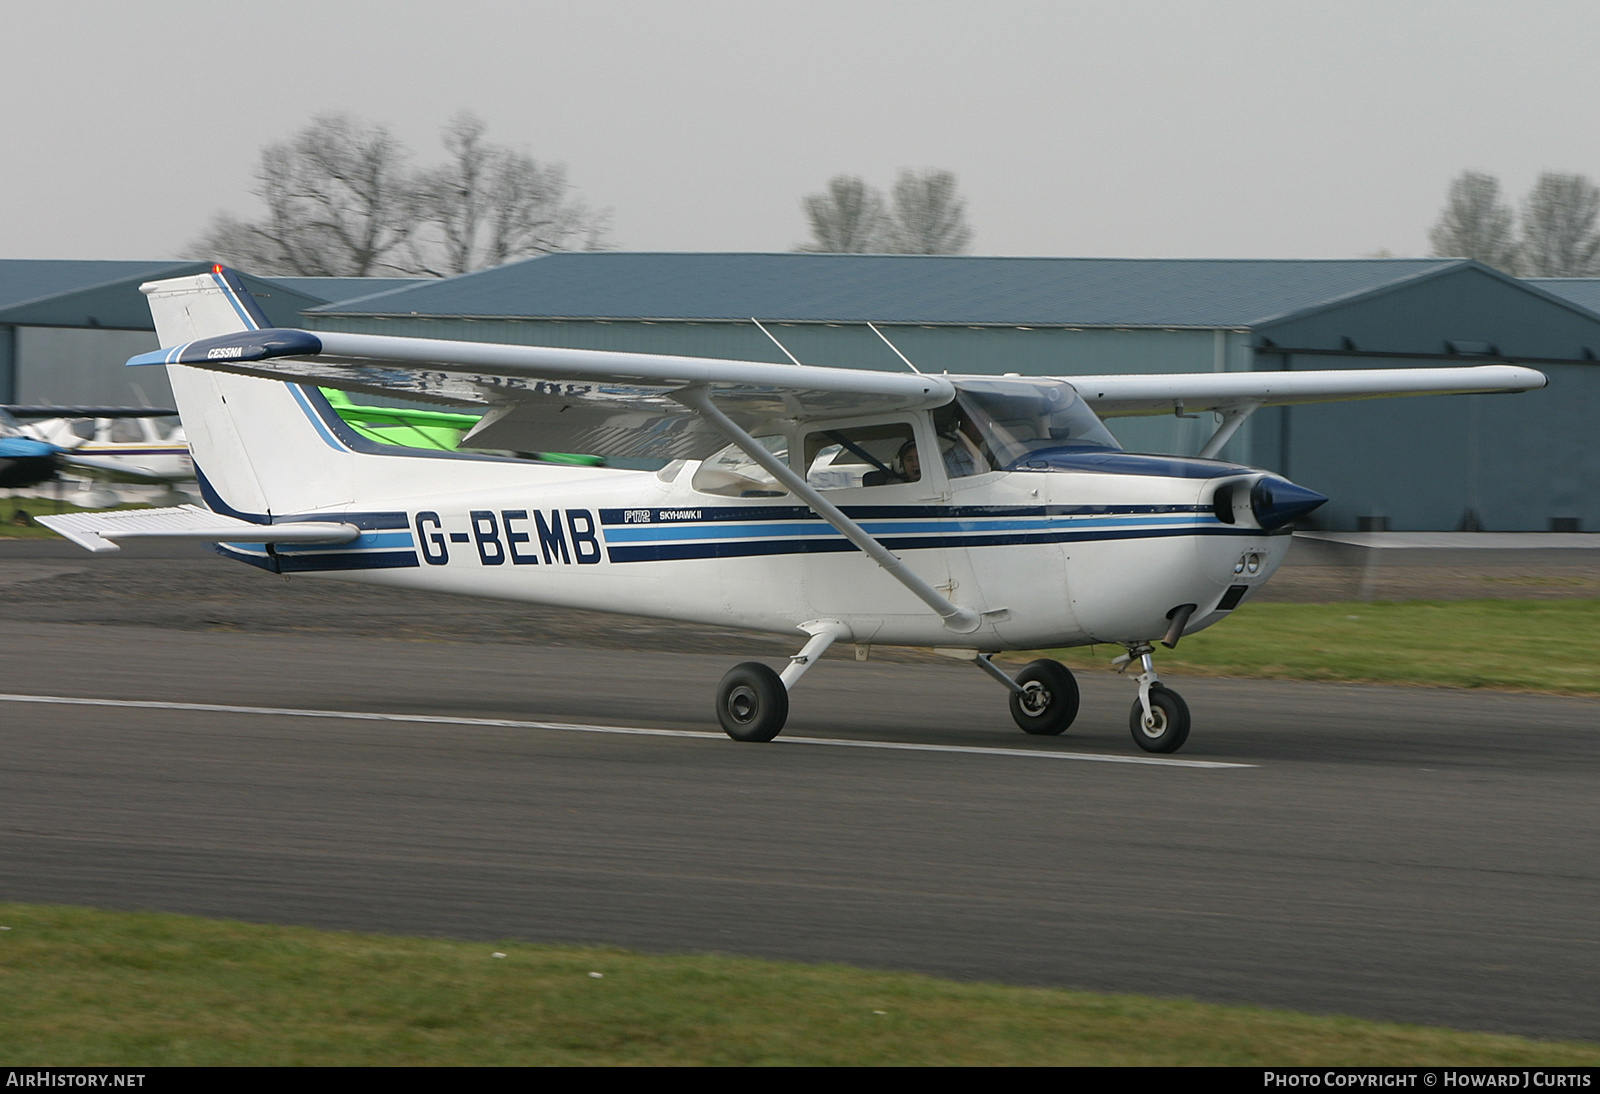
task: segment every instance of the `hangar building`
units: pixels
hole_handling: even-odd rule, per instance
[[[566,253],[311,309],[306,323],[324,329],[781,361],[784,353],[750,321],[757,318],[803,363],[865,368],[905,367],[866,324],[872,321],[922,371],[1047,374],[1361,368],[1501,362],[1531,364],[1552,377],[1549,389],[1520,395],[1406,399],[1263,410],[1224,448],[1223,457],[1276,470],[1333,498],[1313,519],[1327,530],[1600,530],[1600,434],[1590,426],[1600,411],[1600,312],[1468,260],[1149,260],[766,254]],[[1206,418],[1113,419],[1112,430],[1131,449],[1194,453],[1213,429]]]
[[[866,324],[872,322],[922,371],[1046,374],[1356,368],[1508,362],[1533,365],[1552,377],[1549,389],[1518,395],[1390,400],[1262,410],[1229,443],[1222,456],[1276,470],[1333,498],[1313,519],[1323,529],[1548,531],[1600,530],[1600,391],[1600,313],[1571,286],[1521,281],[1465,259],[1147,260],[783,254],[645,254],[586,252],[543,256],[445,280],[247,278],[275,322],[320,329],[781,361],[785,353],[751,321],[758,318],[792,355],[807,364],[894,369],[907,367]],[[204,263],[35,263],[42,278],[50,265],[97,267],[87,279],[22,298],[20,263],[0,262],[0,401],[128,401],[121,359],[154,346],[147,313],[136,289],[140,281],[201,271]],[[1111,420],[1112,429],[1129,449],[1193,453],[1213,430],[1212,418],[1178,417]],[[105,343],[75,343],[67,331]]]
[[[190,275],[208,270],[211,263],[53,260],[0,260],[0,404],[172,405],[166,377],[159,369],[126,370],[121,366],[131,356],[158,348],[147,304],[137,288],[144,281]],[[326,278],[248,278],[244,279],[273,320],[287,326],[301,325],[304,310],[343,298],[416,284],[416,279]]]

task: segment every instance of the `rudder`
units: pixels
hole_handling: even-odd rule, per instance
[[[185,365],[167,364],[171,386],[208,504],[216,510],[256,520],[344,504],[351,500],[341,472],[350,455],[327,445],[302,402],[305,396],[284,382],[216,372]],[[140,290],[146,294],[162,347],[177,347],[193,341],[273,326],[233,271],[218,265],[210,273],[143,284]]]

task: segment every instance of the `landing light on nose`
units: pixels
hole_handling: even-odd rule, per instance
[[[1276,477],[1264,477],[1255,484],[1251,492],[1251,507],[1257,522],[1262,529],[1273,530],[1284,526],[1327,502],[1328,498],[1316,492]]]

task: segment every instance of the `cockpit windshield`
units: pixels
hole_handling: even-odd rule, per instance
[[[963,379],[955,381],[956,401],[934,412],[935,429],[942,435],[962,440],[964,448],[976,448],[973,473],[989,470],[1010,470],[1025,464],[1029,456],[1049,450],[1120,450],[1121,446],[1071,386],[1060,380],[1037,378],[1008,378],[991,380]]]

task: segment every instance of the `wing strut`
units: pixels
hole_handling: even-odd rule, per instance
[[[907,567],[903,562],[807,483],[784,462],[776,457],[717,408],[704,387],[694,386],[675,391],[672,397],[714,425],[746,454],[927,605],[942,618],[947,629],[960,634],[972,633],[979,625],[979,613],[955,605]]]
[[[1218,410],[1222,420],[1215,432],[1198,453],[1198,458],[1209,459],[1215,458],[1222,448],[1244,422],[1263,404],[1259,401],[1250,401]]]

